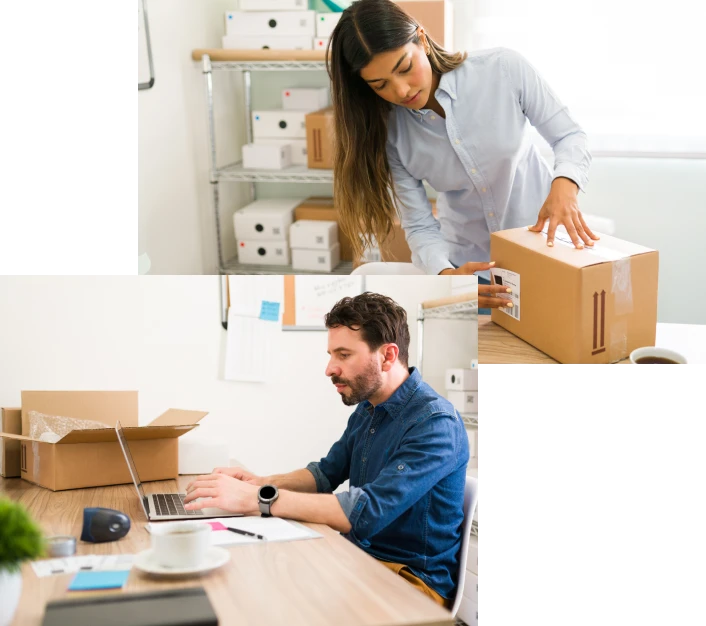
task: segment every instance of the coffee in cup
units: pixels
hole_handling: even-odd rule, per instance
[[[654,347],[645,347],[634,350],[630,355],[630,362],[634,364],[686,364],[687,360],[684,356],[674,351],[662,348]]]
[[[198,567],[205,561],[210,544],[210,538],[211,528],[207,523],[186,521],[174,523],[156,524],[151,524],[151,531],[152,557],[155,563],[165,568],[186,569]]]

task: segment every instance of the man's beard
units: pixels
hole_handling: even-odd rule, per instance
[[[382,377],[376,361],[371,361],[365,371],[355,377],[352,381],[334,376],[330,377],[333,384],[346,384],[351,390],[350,394],[341,393],[341,398],[344,404],[348,406],[355,405],[363,401],[368,399],[380,389],[382,385]]]

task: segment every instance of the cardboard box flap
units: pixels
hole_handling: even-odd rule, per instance
[[[138,426],[138,391],[22,391],[22,434],[29,434],[29,411],[33,410],[49,415],[99,421],[113,427],[118,419],[125,426]]]
[[[547,247],[546,225],[544,231],[540,233],[531,232],[525,228],[518,228],[495,232],[493,235],[524,247],[537,253],[573,267],[581,268],[613,261],[655,251],[640,245],[631,243],[611,236],[598,233],[600,240],[595,242],[594,246],[577,250],[564,229],[557,229],[554,247]]]
[[[177,426],[152,426],[123,428],[127,440],[171,439],[176,438],[197,427],[197,424]],[[117,435],[114,429],[110,428],[96,429],[76,430],[72,431],[52,445],[80,443],[100,443],[117,441]],[[39,439],[17,434],[0,432],[0,437],[6,437],[10,439],[48,443]]]
[[[149,426],[177,426],[197,424],[208,412],[189,410],[173,409],[169,409],[150,422]]]

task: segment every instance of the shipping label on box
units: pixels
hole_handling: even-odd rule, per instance
[[[286,11],[230,12],[226,13],[226,35],[236,35],[251,36],[277,34],[283,36],[308,36],[313,39],[316,30],[315,23],[315,11]]]
[[[305,111],[265,110],[252,112],[252,120],[253,136],[256,141],[262,138],[289,139],[306,139],[307,135],[307,128],[305,119],[307,114]]]
[[[496,267],[516,274],[518,282],[517,316],[495,309],[491,312],[491,320],[562,363],[609,363],[625,359],[635,348],[655,345],[657,308],[658,251],[605,235],[591,247],[576,250],[564,229],[558,229],[554,247],[548,247],[546,233],[535,233],[522,228],[491,233],[491,257],[496,263]]]
[[[240,263],[245,264],[286,265],[290,264],[290,250],[286,241],[238,240],[238,258]]]

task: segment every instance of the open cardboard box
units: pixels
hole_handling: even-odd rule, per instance
[[[128,483],[132,480],[114,429],[116,421],[120,421],[130,445],[130,450],[142,481],[173,479],[178,476],[178,437],[194,429],[207,412],[176,409],[169,409],[146,426],[138,427],[138,395],[136,391],[22,391],[22,434],[0,432],[1,438],[20,441],[20,474],[22,478],[53,491]],[[106,424],[106,429],[73,430],[54,444],[29,437],[29,414],[32,410],[51,415],[98,421]]]

